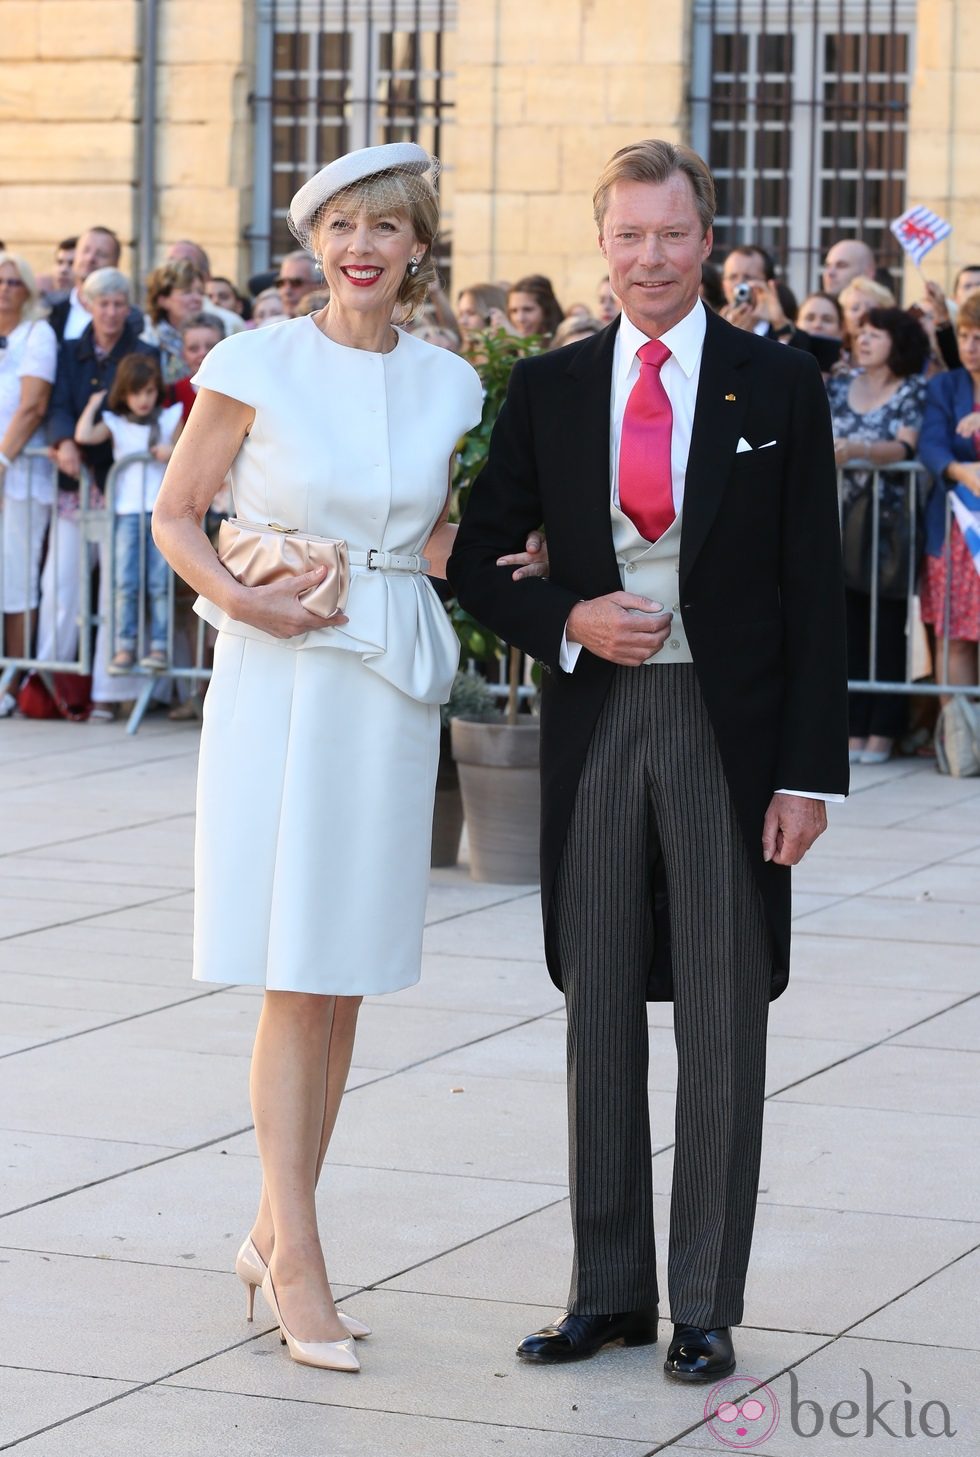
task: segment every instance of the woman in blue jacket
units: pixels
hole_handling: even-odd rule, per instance
[[[980,575],[956,519],[951,524],[948,635],[946,613],[947,563],[945,548],[945,498],[948,490],[964,487],[980,508],[980,292],[965,299],[957,318],[957,340],[962,367],[937,376],[930,381],[919,441],[919,456],[935,479],[926,510],[926,552],[921,588],[922,619],[933,626],[938,640],[948,636],[948,682],[955,684],[972,684],[978,682],[978,641],[980,637]],[[943,673],[943,646],[939,644],[937,673]]]

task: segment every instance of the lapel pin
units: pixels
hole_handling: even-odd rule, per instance
[[[731,393],[727,393],[725,397],[726,402],[735,402],[736,398],[735,394]]]

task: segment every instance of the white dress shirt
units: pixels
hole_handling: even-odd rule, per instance
[[[77,288],[73,287],[69,295],[69,310],[66,320],[63,336],[64,340],[78,339],[92,321],[92,316],[90,312],[81,301]]]
[[[661,368],[660,377],[672,409],[671,458],[672,489],[675,513],[680,513],[683,502],[706,326],[706,312],[699,298],[689,313],[658,338],[672,352]],[[624,309],[614,345],[610,408],[610,475],[612,503],[619,507],[619,459],[623,420],[629,396],[639,377],[641,366],[637,351],[650,340],[628,317]],[[574,670],[582,645],[568,642],[564,633],[559,656],[560,667],[568,673]],[[842,803],[844,795],[795,790],[781,790],[776,792]]]

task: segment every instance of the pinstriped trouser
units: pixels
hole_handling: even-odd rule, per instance
[[[575,1252],[568,1310],[586,1314],[623,1312],[655,1304],[658,1297],[652,1202],[652,1165],[647,1094],[648,1042],[645,996],[653,943],[652,867],[658,851],[664,858],[669,896],[678,1077],[668,1273],[671,1319],[707,1328],[740,1323],[757,1194],[764,1102],[765,1045],[772,955],[761,902],[692,664],[617,669],[583,768],[555,886],[554,905],[568,1016],[570,1185]]]

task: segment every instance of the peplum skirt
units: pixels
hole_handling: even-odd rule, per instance
[[[205,704],[198,779],[195,862],[194,979],[327,995],[373,995],[400,990],[418,981],[429,872],[433,804],[439,751],[439,707],[410,698],[350,652],[326,648],[299,652],[284,644],[220,633]]]

